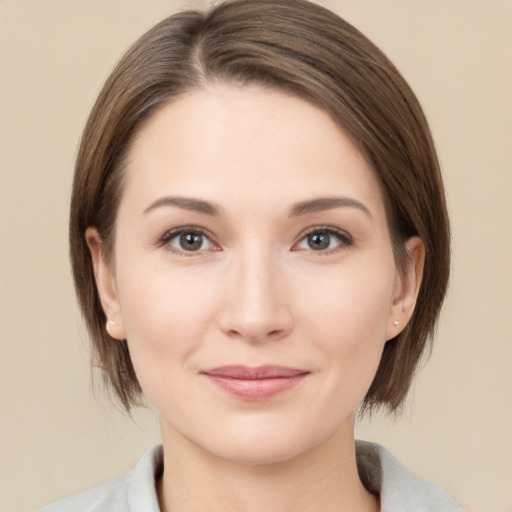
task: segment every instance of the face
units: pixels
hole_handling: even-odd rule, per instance
[[[319,446],[337,432],[352,430],[353,412],[364,396],[374,377],[385,342],[399,332],[392,322],[407,323],[414,301],[414,286],[395,266],[383,199],[372,170],[351,141],[326,113],[299,99],[277,91],[221,86],[192,92],[160,109],[141,130],[129,154],[125,185],[117,217],[115,247],[112,261],[103,261],[98,235],[91,229],[87,234],[95,262],[98,286],[107,317],[117,323],[107,325],[113,338],[127,339],[136,373],[145,394],[160,413],[163,431],[224,459],[255,463],[285,460]]]

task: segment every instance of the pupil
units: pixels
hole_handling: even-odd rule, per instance
[[[192,250],[192,251],[200,249],[202,244],[202,234],[187,233],[180,236],[180,242],[182,247],[186,250]]]
[[[316,250],[320,250],[328,248],[330,243],[330,236],[327,234],[318,233],[309,236],[308,240],[308,244],[310,248]]]

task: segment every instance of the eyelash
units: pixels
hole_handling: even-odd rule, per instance
[[[199,235],[203,237],[213,245],[218,247],[218,245],[214,242],[211,234],[203,229],[199,228],[196,226],[184,226],[179,228],[168,230],[170,231],[165,232],[163,236],[159,238],[158,243],[159,246],[164,246],[167,250],[186,256],[193,256],[203,251],[204,250],[191,251],[181,250],[170,245],[170,242],[174,239],[184,234]],[[213,249],[217,251],[221,249]]]
[[[328,249],[315,250],[310,247],[303,250],[309,250],[313,253],[315,253],[319,256],[330,255],[344,248],[348,248],[354,244],[354,240],[347,232],[328,226],[314,226],[302,234],[300,240],[293,246],[295,247],[306,240],[308,236],[315,234],[327,235],[327,236],[336,238],[340,241],[334,248]]]
[[[328,226],[315,226],[310,228],[305,232],[301,234],[299,241],[293,245],[292,250],[308,250],[320,256],[327,255],[337,252],[341,248],[347,248],[353,245],[354,241],[352,237],[344,231]],[[175,248],[169,244],[172,240],[184,234],[199,235],[205,238],[214,246],[219,247],[213,239],[212,235],[205,230],[196,226],[184,226],[179,228],[173,229],[166,232],[158,239],[158,246],[166,246],[166,249],[184,256],[193,256],[204,251],[200,249],[191,251]],[[310,247],[302,249],[295,249],[298,245],[306,241],[309,236],[314,234],[323,235],[336,238],[340,241],[334,248],[315,250]],[[220,248],[216,248],[215,251],[221,250]]]

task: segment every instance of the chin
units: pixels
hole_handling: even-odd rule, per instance
[[[283,417],[281,422],[276,418],[263,416],[257,419],[248,417],[234,419],[226,427],[210,425],[208,432],[197,432],[195,438],[188,438],[199,449],[218,459],[234,464],[249,465],[269,465],[282,463],[306,456],[330,440],[340,428],[340,424],[331,424],[327,422],[321,425],[312,425],[305,422],[294,423]]]
[[[258,466],[271,465],[283,463],[294,459],[304,452],[306,447],[299,445],[295,442],[283,439],[244,439],[236,441],[232,440],[226,444],[213,446],[205,446],[201,448],[209,451],[211,455],[230,463],[239,465]]]

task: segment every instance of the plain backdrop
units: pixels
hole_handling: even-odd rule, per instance
[[[27,512],[60,497],[90,487],[131,468],[143,452],[159,440],[157,414],[149,408],[136,411],[132,421],[91,390],[87,338],[75,302],[68,262],[67,235],[68,203],[75,151],[85,119],[103,82],[123,51],[150,26],[176,10],[205,3],[164,0],[0,0],[0,512]],[[396,419],[377,415],[356,425],[358,436],[385,444],[411,470],[449,489],[467,509],[476,512],[512,512],[512,338],[511,333],[512,303],[512,150],[512,0],[425,0],[334,0],[319,2],[338,12],[376,42],[398,66],[419,96],[430,121],[442,163],[453,228],[453,271],[450,291],[429,363],[420,371],[402,416]]]

